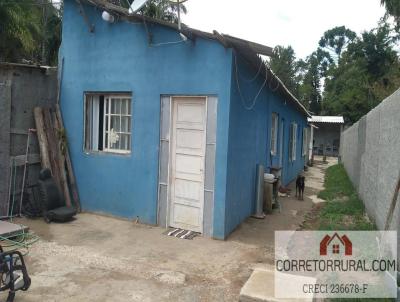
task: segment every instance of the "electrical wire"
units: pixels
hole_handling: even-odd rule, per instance
[[[178,41],[170,41],[166,42],[154,43],[152,41],[152,35],[149,30],[148,27],[147,23],[145,19],[146,18],[143,18],[143,22],[146,32],[147,37],[148,35],[149,42],[149,46],[154,47],[164,46],[166,45],[179,44],[185,42],[187,41],[184,39],[182,39]]]
[[[156,43],[151,43],[150,46],[155,47],[157,47],[167,45],[178,44],[186,42],[186,40],[182,39],[183,40],[175,41],[166,42]]]
[[[268,84],[268,86],[272,92],[276,92],[278,89],[280,85],[279,79],[278,81],[277,79],[277,84],[275,88],[272,88],[271,85],[272,81],[271,80]]]
[[[240,88],[239,80],[239,76],[237,60],[237,56],[238,55],[234,54],[235,62],[235,74],[236,82],[239,94],[243,105],[245,109],[249,111],[253,109],[256,104],[258,98],[262,90],[265,86],[267,83],[268,78],[267,76],[267,72],[266,75],[265,80],[258,91],[258,92],[252,101],[250,106],[248,106],[246,101],[243,96],[242,92]]]
[[[262,69],[263,63],[264,62],[260,61],[260,64],[257,72],[254,77],[249,80],[244,78],[245,77],[241,76],[241,79],[246,82],[250,83],[256,80]]]
[[[7,248],[9,252],[10,251],[13,251],[23,249],[26,250],[22,252],[23,256],[27,255],[29,252],[29,247],[40,239],[40,237],[34,234],[27,232],[25,232],[24,227],[25,226],[20,225],[21,229],[21,233],[17,234],[13,234],[8,236],[0,236],[0,244],[3,248]]]

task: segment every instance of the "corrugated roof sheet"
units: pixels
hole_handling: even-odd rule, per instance
[[[276,87],[277,92],[284,98],[290,102],[294,107],[305,115],[309,117],[310,115],[306,109],[301,103],[287,88],[283,83],[270,69],[261,58],[259,55],[271,56],[274,50],[270,47],[238,38],[232,36],[221,34],[216,31],[212,33],[205,32],[182,25],[180,32],[193,41],[197,37],[215,40],[222,44],[225,48],[232,48],[238,53],[250,64],[256,69],[258,70],[261,63],[264,67],[261,71],[262,75],[267,78],[271,87]],[[129,21],[141,21],[161,25],[179,31],[177,24],[172,23],[157,19],[147,17],[137,14],[130,15],[127,9],[120,6],[113,5],[105,0],[84,0],[86,2],[101,8],[119,16],[121,19]]]
[[[321,123],[335,123],[344,124],[344,121],[343,116],[313,116],[310,118],[308,118],[308,122]]]

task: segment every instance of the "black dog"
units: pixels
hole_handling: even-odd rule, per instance
[[[301,174],[300,173],[297,177],[296,182],[296,195],[294,195],[300,199],[300,200],[304,200],[304,196],[305,181],[305,177]]]

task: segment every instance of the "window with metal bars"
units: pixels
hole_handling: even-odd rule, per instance
[[[290,126],[289,141],[289,161],[293,161],[292,162],[296,160],[296,156],[297,140],[297,125],[294,121]]]
[[[278,128],[278,114],[276,113],[272,113],[271,118],[271,132],[270,147],[271,153],[272,155],[276,155],[277,151],[277,146]]]
[[[132,136],[131,123],[132,116],[131,109],[131,94],[119,93],[106,94],[94,93],[85,93],[85,151],[99,151],[106,152],[127,154],[131,152],[131,134]]]

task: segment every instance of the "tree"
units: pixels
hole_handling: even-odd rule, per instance
[[[375,80],[381,77],[390,69],[397,59],[397,52],[393,49],[396,38],[391,36],[389,24],[385,23],[378,28],[367,32],[362,33],[362,38],[359,42],[360,46],[359,46],[362,50],[361,54],[367,62],[367,67],[368,71]]]
[[[40,38],[40,10],[36,7],[27,6],[25,2],[13,2],[5,0],[0,0],[0,59],[3,61],[18,61],[24,58],[29,59],[37,57],[37,42]]]
[[[30,61],[36,63],[40,62],[43,64],[55,64],[60,40],[61,25],[60,12],[53,6],[49,0],[22,0],[18,1],[0,0],[0,60],[12,62]],[[41,58],[42,49],[44,49],[44,57]]]
[[[175,4],[167,0],[151,0],[140,10],[144,15],[149,17],[166,21],[176,23],[178,22],[178,6]],[[180,4],[180,13],[187,13],[186,7],[182,4]],[[126,4],[126,1],[122,1],[122,4]],[[132,3],[132,0],[129,0],[129,3]]]
[[[400,81],[400,64],[397,52],[394,49],[395,40],[391,35],[390,29],[388,24],[384,23],[377,28],[364,33],[358,38],[348,45],[347,50],[343,52],[338,66],[329,70],[329,75],[326,79],[325,84],[323,107],[322,114],[344,115],[346,122],[353,123],[355,122],[378,104],[382,100],[399,87]]]
[[[321,99],[322,101],[321,92],[321,84],[320,61],[317,52],[311,53],[311,55],[307,57],[306,61],[301,62],[302,67],[305,72],[303,78],[299,87],[299,97],[304,106],[308,109],[314,114],[319,114],[321,107]]]
[[[282,81],[289,90],[295,95],[297,95],[298,89],[298,83],[296,82],[297,64],[294,49],[290,46],[286,47],[282,46],[276,46],[273,51],[273,55],[270,60],[269,63],[272,70]]]
[[[325,32],[321,38],[319,42],[319,46],[323,49],[329,52],[334,59],[337,64],[343,51],[346,49],[347,45],[356,39],[356,33],[348,29],[344,26],[339,27],[335,27]]]
[[[400,31],[400,1],[396,0],[381,0],[381,5],[384,5],[386,9],[387,13],[387,15],[394,17],[396,23],[396,27],[397,31]]]

